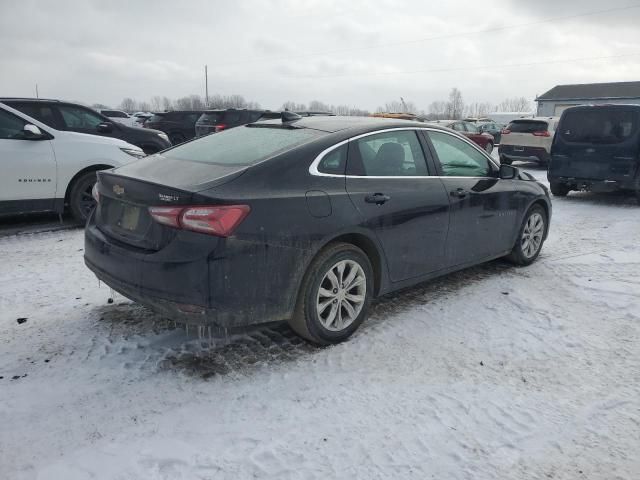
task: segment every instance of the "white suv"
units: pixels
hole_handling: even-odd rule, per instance
[[[94,206],[92,188],[96,181],[96,171],[121,166],[146,155],[140,148],[117,139],[54,129],[0,102],[0,215],[50,211],[62,213],[66,205],[78,221],[85,221]]]
[[[502,130],[499,151],[500,163],[511,164],[513,160],[529,161],[534,161],[544,165],[548,164],[550,157],[550,151],[554,135],[559,119],[558,117],[535,117],[531,118],[522,118],[513,120]]]

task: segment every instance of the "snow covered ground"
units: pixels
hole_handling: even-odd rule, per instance
[[[349,343],[319,350],[300,341],[284,326],[265,328],[229,339],[218,339],[213,347],[119,296],[109,305],[110,291],[83,266],[81,229],[0,238],[0,478],[5,479],[323,479],[631,479],[640,479],[640,209],[631,198],[614,195],[574,194],[555,200],[551,234],[537,263],[527,268],[515,268],[500,261],[449,276],[377,302],[371,317]],[[529,166],[528,170],[543,179],[544,171]]]

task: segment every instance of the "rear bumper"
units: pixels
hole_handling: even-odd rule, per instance
[[[502,155],[506,157],[510,160],[531,161],[535,161],[541,163],[548,163],[550,159],[550,153],[543,147],[522,147],[511,145],[501,145],[499,147],[499,155]]]
[[[262,243],[231,239],[219,239],[200,234],[187,233],[183,239],[177,238],[160,252],[149,252],[131,248],[104,235],[96,226],[92,216],[85,230],[84,263],[99,279],[119,293],[151,309],[161,315],[183,323],[228,328],[287,319],[291,316],[300,279],[297,271],[302,260],[297,250],[266,245]]]
[[[631,190],[634,188],[632,179],[625,180],[611,179],[599,180],[571,177],[548,175],[548,180],[553,183],[557,183],[569,185],[573,190],[583,190],[597,192],[610,192],[622,190]]]

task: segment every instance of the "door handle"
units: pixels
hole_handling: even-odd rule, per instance
[[[368,203],[374,203],[377,205],[381,205],[390,200],[391,198],[390,196],[380,193],[376,193],[368,195],[365,198],[365,202]]]
[[[459,198],[463,198],[466,197],[469,192],[461,188],[457,188],[456,190],[452,190],[450,193],[451,196]]]

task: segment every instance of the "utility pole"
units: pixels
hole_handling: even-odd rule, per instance
[[[208,109],[209,104],[208,89],[208,67],[209,66],[205,65],[205,105]]]
[[[36,94],[36,98],[39,98],[38,86],[37,82],[35,86]]]

